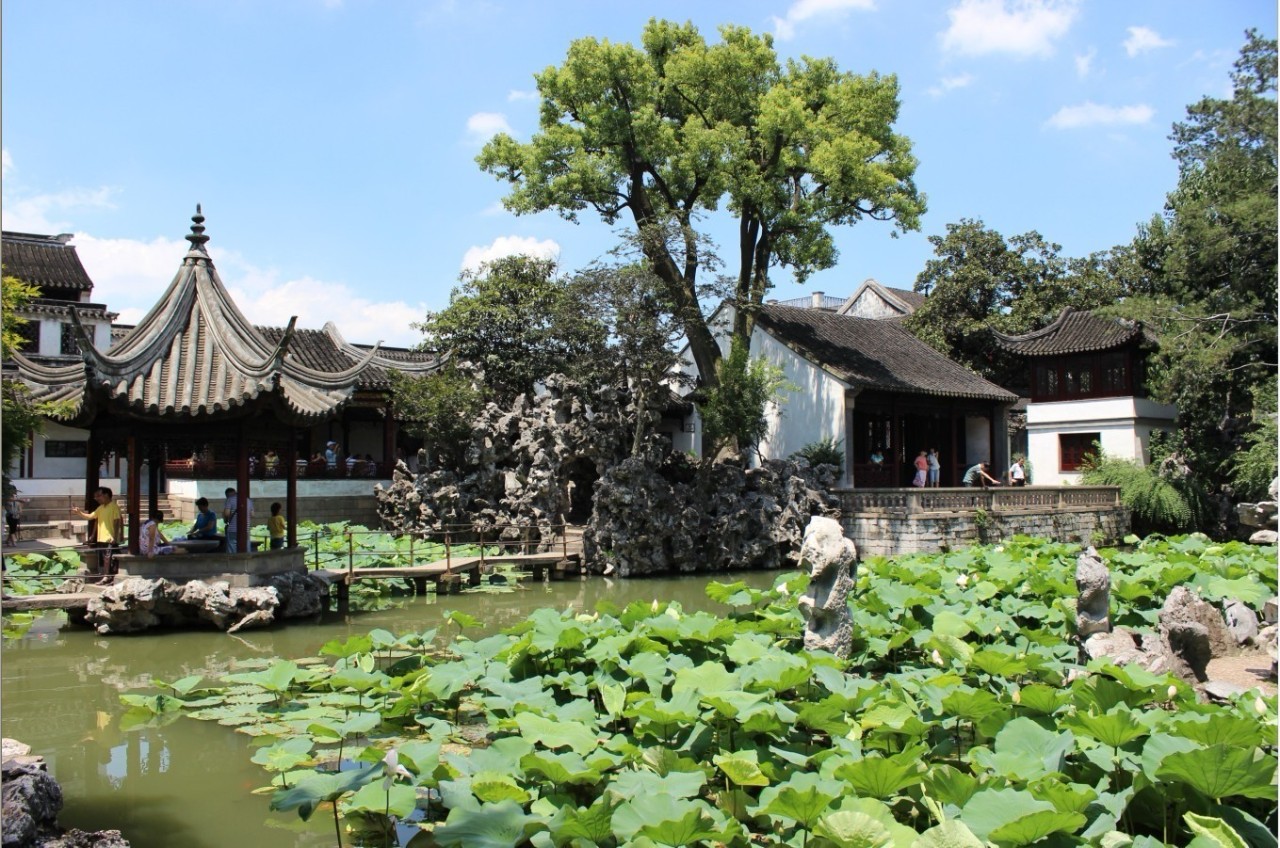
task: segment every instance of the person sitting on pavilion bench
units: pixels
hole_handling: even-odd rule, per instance
[[[142,525],[139,541],[139,551],[141,555],[149,557],[185,553],[185,550],[171,545],[159,527],[159,522],[163,520],[163,512],[157,509],[150,512],[149,520]]]

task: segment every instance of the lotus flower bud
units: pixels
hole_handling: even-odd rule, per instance
[[[1020,690],[1014,690],[1012,694],[1012,702],[1015,704],[1020,704],[1021,700]]]
[[[1178,693],[1178,689],[1176,685],[1170,684],[1167,690],[1167,696],[1168,700],[1172,701],[1176,698]]]
[[[956,579],[956,585],[962,588],[966,588],[968,581],[969,583],[969,578],[967,574],[961,573]]]
[[[777,593],[781,596],[785,597],[785,596],[789,595],[789,590],[786,582],[784,581],[777,586]]]
[[[943,665],[943,659],[940,653],[937,649],[933,649],[931,656],[932,660],[936,665],[941,666]]]
[[[659,601],[655,598],[652,602],[651,607],[651,611],[655,613],[659,612]]]
[[[1260,714],[1265,714],[1267,711],[1267,706],[1265,701],[1260,696],[1255,699],[1254,706],[1255,711]]]

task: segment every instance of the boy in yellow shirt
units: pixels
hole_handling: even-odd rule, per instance
[[[94,498],[98,505],[92,513],[73,507],[73,513],[96,522],[95,539],[92,546],[99,549],[98,575],[108,576],[116,573],[114,555],[120,542],[124,540],[123,518],[117,504],[113,499],[112,489],[106,487],[101,487],[94,492]]]
[[[270,538],[269,546],[271,550],[281,549],[285,547],[286,539],[286,523],[285,518],[281,513],[282,508],[280,502],[272,502],[270,509],[270,517],[267,521]]]

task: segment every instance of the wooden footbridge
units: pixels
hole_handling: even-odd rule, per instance
[[[324,575],[337,590],[340,603],[346,600],[350,585],[359,580],[374,579],[408,579],[414,583],[416,591],[420,594],[426,591],[428,583],[434,583],[437,595],[455,591],[465,582],[469,586],[482,585],[484,568],[499,564],[509,564],[531,572],[532,579],[539,582],[549,577],[578,572],[580,568],[580,556],[576,553],[553,552],[533,554],[490,554],[485,556],[459,557],[424,564],[396,567],[370,567],[339,569],[327,568],[312,572]]]

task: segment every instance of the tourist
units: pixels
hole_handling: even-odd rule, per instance
[[[267,522],[269,534],[269,549],[274,550],[285,548],[286,540],[286,518],[281,514],[282,506],[280,502],[273,502],[270,507],[270,517]]]
[[[914,462],[916,471],[912,483],[913,487],[925,487],[929,468],[926,450],[921,450]]]
[[[876,447],[873,451],[870,457],[870,463],[878,465],[883,464],[884,460],[883,454],[880,448]]]
[[[197,512],[194,524],[188,535],[189,539],[197,540],[201,539],[214,540],[219,538],[217,528],[218,518],[216,513],[210,508],[208,498],[201,497],[195,501]]]
[[[98,505],[93,512],[87,512],[78,508],[73,508],[72,513],[96,522],[95,537],[92,547],[98,550],[97,574],[103,579],[110,581],[110,576],[116,572],[114,558],[119,542],[124,539],[123,519],[118,506],[113,499],[112,489],[100,486],[94,493],[94,499]]]
[[[338,460],[340,455],[338,442],[331,440],[327,442],[324,458],[327,470],[331,472],[336,471],[338,466]]]
[[[269,449],[265,454],[264,458],[265,474],[267,478],[277,478],[279,475],[279,456],[273,449]]]
[[[18,498],[16,489],[11,489],[4,502],[4,510],[8,536],[8,544],[17,543],[20,525],[22,506],[25,501]]]
[[[1015,455],[1013,463],[1009,469],[1008,475],[1010,486],[1026,486],[1026,475],[1023,463],[1023,458],[1019,455]]]
[[[927,455],[928,467],[928,485],[935,488],[939,487],[940,481],[940,457],[937,448],[932,448]]]
[[[353,452],[345,459],[346,475],[349,477],[356,476],[361,462],[359,455]]]
[[[376,462],[370,453],[366,453],[364,460],[364,465],[363,472],[365,477],[375,477],[377,473],[377,464]]]
[[[238,544],[238,523],[236,519],[240,504],[236,489],[228,487],[225,491],[226,499],[224,503],[223,516],[225,524],[226,548],[226,553],[235,553],[239,551]],[[252,527],[253,516],[254,512],[253,503],[249,497],[244,499],[247,517],[247,526]]]
[[[159,527],[159,522],[163,520],[163,512],[157,509],[151,511],[148,519],[142,526],[139,539],[139,551],[143,556],[152,557],[159,555],[171,555],[182,551],[178,548],[170,544]]]
[[[963,485],[967,487],[981,486],[985,489],[988,485],[997,486],[1001,483],[988,473],[988,463],[985,461],[981,461],[969,468],[966,472],[963,479]]]

